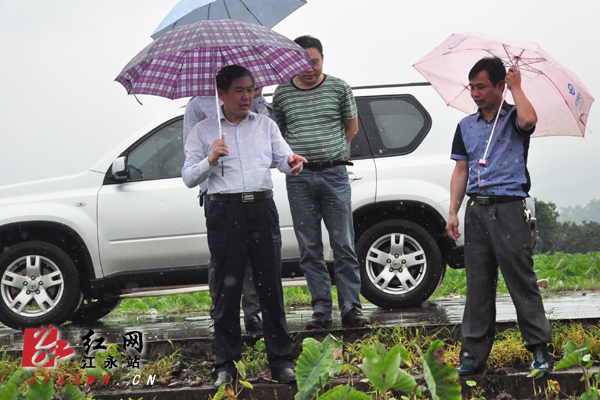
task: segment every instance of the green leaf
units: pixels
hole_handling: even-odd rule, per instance
[[[477,385],[476,381],[468,380],[467,379],[466,384],[471,387],[476,387]]]
[[[398,344],[392,348],[388,353],[379,346],[375,345],[373,349],[366,347],[362,350],[364,357],[361,369],[368,379],[371,384],[380,391],[384,392],[392,388],[405,393],[412,393],[416,385],[416,383],[413,377],[400,369],[401,355],[405,350],[402,345]]]
[[[440,340],[436,340],[430,347],[425,356],[417,345],[416,347],[423,361],[424,375],[427,385],[433,400],[461,400],[461,388],[458,377],[458,374],[455,368],[445,362],[443,358],[443,349],[444,343]]]
[[[298,391],[295,397],[296,400],[310,400],[321,388],[321,383],[324,387],[330,382],[330,375],[339,371],[344,366],[340,363],[335,362],[334,351],[342,348],[342,342],[335,338],[329,334],[321,344],[313,338],[306,338],[303,342],[303,353],[299,356],[296,368]]]
[[[554,369],[557,370],[568,368],[574,366],[578,366],[585,367],[585,363],[584,358],[588,353],[590,349],[589,340],[586,339],[582,345],[583,346],[578,346],[574,341],[568,341],[563,347],[564,351],[564,355],[562,360],[561,360],[555,365]]]
[[[85,398],[80,390],[77,386],[71,384],[67,384],[64,389],[63,391],[62,400],[85,400]]]
[[[544,376],[545,374],[544,372],[540,372],[540,370],[538,369],[534,369],[530,371],[530,373],[525,377],[529,378],[538,379]]]
[[[255,343],[254,347],[257,351],[261,352],[265,351],[266,347],[264,340],[264,338],[261,338],[260,340]]]
[[[240,383],[245,387],[250,389],[253,390],[253,385],[250,383],[246,381],[241,381],[243,380],[239,381],[239,383]]]
[[[364,400],[371,398],[367,394],[354,390],[351,386],[347,385],[341,386],[336,386],[317,398],[319,400]]]
[[[30,385],[22,398],[24,400],[52,400],[52,398],[55,393],[53,382],[50,379],[45,385],[37,379]]]
[[[394,384],[391,388],[397,391],[402,392],[407,394],[411,394],[414,390],[417,384],[413,376],[402,370],[400,370],[398,375]],[[421,390],[417,389],[417,395],[421,397]]]
[[[362,364],[360,367],[366,377],[373,386],[379,390],[383,392],[383,386],[385,371],[384,361],[382,355],[372,349],[368,347],[365,347],[361,350],[364,356]]]
[[[30,379],[34,374],[33,370],[29,369],[21,368],[17,368],[13,373],[9,375],[8,379],[0,386],[0,400],[12,400],[16,399],[19,393],[18,389],[21,385],[25,381]]]
[[[600,400],[600,395],[598,389],[592,388],[591,389],[589,393],[583,393],[581,396],[581,400]]]
[[[234,363],[240,376],[242,379],[246,379],[246,375],[245,366],[243,362],[241,361],[234,361]]]

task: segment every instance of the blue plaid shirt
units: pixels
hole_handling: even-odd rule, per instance
[[[531,186],[530,177],[526,167],[530,139],[530,135],[534,132],[535,128],[530,131],[523,131],[518,126],[518,118],[515,106],[504,103],[500,113],[495,131],[486,158],[488,164],[484,167],[479,166],[478,161],[483,157],[494,123],[495,116],[488,123],[480,112],[463,118],[458,124],[452,147],[451,159],[468,161],[469,169],[469,178],[466,195],[511,196],[528,197],[528,193]]]

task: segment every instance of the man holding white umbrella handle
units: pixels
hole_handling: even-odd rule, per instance
[[[231,382],[236,374],[235,361],[240,361],[242,344],[239,312],[246,262],[249,258],[263,318],[263,329],[268,361],[272,378],[282,383],[290,383],[296,380],[292,359],[292,344],[286,322],[281,279],[281,237],[278,214],[273,198],[271,172],[271,163],[281,172],[290,175],[299,173],[307,159],[293,153],[281,135],[275,122],[268,117],[250,111],[254,90],[254,78],[250,71],[239,65],[229,65],[220,70],[217,76],[218,94],[223,103],[222,115],[214,115],[195,125],[185,142],[186,159],[182,172],[184,183],[190,188],[208,180],[208,197],[206,217],[207,236],[215,278],[215,313],[214,317],[216,360],[216,387]],[[215,171],[220,159],[225,162],[225,175]],[[219,131],[217,118],[222,122],[222,132]]]
[[[451,180],[451,198],[450,213],[446,229],[449,236],[456,241],[459,237],[457,214],[466,193],[469,198],[465,215],[465,266],[467,282],[467,296],[463,320],[459,375],[469,375],[484,370],[494,341],[496,312],[495,301],[499,267],[515,306],[520,330],[526,342],[525,347],[533,353],[531,368],[543,373],[549,370],[551,363],[546,344],[551,341],[551,327],[546,317],[533,266],[529,214],[525,203],[531,184],[526,165],[530,138],[537,122],[536,112],[521,88],[521,77],[518,68],[512,67],[507,71],[499,58],[483,58],[475,64],[468,75],[471,97],[478,107],[478,112],[466,117],[458,124],[453,143],[451,158],[457,162]],[[511,92],[516,105],[503,102],[505,85]]]

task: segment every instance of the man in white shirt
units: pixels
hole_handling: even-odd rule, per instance
[[[292,345],[286,323],[281,280],[281,237],[278,214],[273,199],[270,165],[274,164],[281,172],[291,175],[299,173],[306,159],[293,153],[283,138],[277,126],[270,118],[250,111],[254,89],[254,80],[251,73],[243,67],[233,65],[223,68],[216,76],[219,97],[223,102],[220,130],[216,115],[195,125],[185,143],[186,160],[182,172],[184,183],[190,188],[208,180],[207,230],[209,247],[215,275],[216,297],[215,307],[216,387],[233,380],[236,370],[234,362],[241,359],[241,331],[239,321],[239,308],[245,261],[249,257],[258,291],[261,310],[264,318],[263,327],[267,356],[272,378],[282,383],[295,382],[292,358]]]
[[[244,316],[244,323],[246,332],[252,334],[262,332],[262,319],[260,313],[260,307],[258,298],[252,277],[252,270],[249,262],[247,260],[242,293],[242,308]],[[184,128],[184,146],[190,131],[195,125],[205,119],[217,114],[217,99],[213,96],[194,96],[187,104],[185,108],[183,130]],[[272,104],[266,101],[262,93],[262,88],[254,89],[254,98],[250,110],[257,113],[268,116],[275,121],[275,117]],[[212,263],[210,263],[208,269],[208,277],[209,293],[211,297],[210,315],[211,321],[208,330],[210,334],[214,334],[214,300],[215,296],[214,273]],[[204,196],[207,191],[207,184],[206,181],[199,185],[201,191],[200,196]],[[222,105],[222,101],[218,100],[218,104]],[[204,204],[203,200],[200,204]]]

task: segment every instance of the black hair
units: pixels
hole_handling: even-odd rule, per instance
[[[253,85],[256,83],[252,74],[249,70],[242,66],[236,65],[230,65],[221,69],[218,73],[216,77],[217,88],[226,91],[230,88],[233,80],[237,78],[246,77],[250,77]]]
[[[495,86],[501,81],[505,79],[506,75],[506,71],[505,67],[503,63],[499,58],[495,57],[488,57],[480,60],[474,65],[470,71],[468,77],[470,81],[472,79],[482,71],[486,71],[488,73],[490,82]]]
[[[314,37],[308,35],[304,35],[297,38],[293,41],[296,43],[304,49],[312,48],[316,48],[322,56],[323,52],[323,48],[320,40]]]

